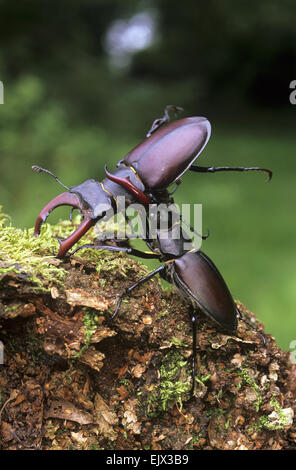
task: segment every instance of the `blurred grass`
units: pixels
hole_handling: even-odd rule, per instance
[[[286,131],[264,130],[255,122],[249,128],[239,129],[232,127],[223,128],[218,122],[214,124],[211,139],[199,160],[200,165],[260,166],[270,168],[274,174],[271,182],[267,184],[264,172],[200,174],[187,172],[174,197],[177,203],[203,203],[203,233],[210,229],[210,236],[201,247],[213,260],[223,275],[234,297],[247,305],[266,326],[266,331],[272,334],[283,349],[289,349],[290,342],[296,338],[296,321],[295,308],[296,302],[295,215],[296,207],[295,184],[296,162],[295,156],[296,138],[294,133]],[[119,138],[94,123],[87,127],[82,123],[72,122],[67,113],[59,104],[48,100],[40,81],[33,77],[27,77],[10,89],[10,98],[0,109],[0,202],[17,227],[32,227],[40,209],[52,198],[63,191],[49,176],[32,173],[31,166],[36,164],[52,170],[68,186],[75,185],[88,178],[103,179],[105,162],[110,170],[139,140],[132,138],[132,134]],[[54,224],[60,217],[69,218],[69,209],[57,209],[48,219]]]

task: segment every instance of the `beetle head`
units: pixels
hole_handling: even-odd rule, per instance
[[[62,257],[86,232],[91,227],[100,219],[103,218],[108,210],[112,209],[112,198],[106,194],[99,183],[92,179],[87,180],[79,185],[68,188],[55,177],[50,171],[35,166],[32,167],[35,171],[48,173],[52,176],[70,192],[64,192],[53,199],[42,209],[37,218],[35,225],[34,236],[39,236],[42,223],[44,223],[51,212],[56,208],[60,206],[67,205],[79,210],[83,218],[82,222],[73,233],[66,239],[60,242],[60,249],[57,257]]]

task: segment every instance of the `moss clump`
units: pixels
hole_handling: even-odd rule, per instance
[[[261,403],[262,403],[262,399],[259,386],[257,384],[249,375],[246,369],[242,368],[239,372],[238,374],[243,380],[245,382],[255,391],[257,396],[257,400],[255,403],[255,408],[257,412],[259,411]]]
[[[190,387],[190,382],[182,380],[181,373],[185,366],[188,366],[188,361],[184,359],[180,352],[176,351],[170,351],[163,359],[162,365],[160,369],[160,388],[159,392],[160,408],[162,411],[166,411],[169,405],[177,402],[181,410],[182,408],[182,400],[183,394],[189,391]],[[186,379],[190,375],[186,373]]]
[[[258,421],[258,422],[251,426],[249,429],[250,432],[258,431],[262,431],[264,429],[271,431],[279,430],[283,430],[287,426],[289,425],[289,421],[287,415],[281,407],[278,401],[274,395],[270,402],[270,404],[274,410],[275,414],[276,414],[276,418],[275,422],[272,421],[271,416],[261,416]]]
[[[188,347],[188,344],[185,343],[179,339],[175,337],[172,337],[171,340],[172,344],[173,344],[177,347]]]
[[[56,264],[55,254],[59,251],[59,243],[57,238],[67,238],[73,231],[73,225],[70,221],[60,223],[54,226],[47,224],[43,224],[40,236],[34,237],[34,232],[33,228],[23,230],[12,226],[9,217],[2,213],[0,205],[0,275],[12,272],[24,275],[40,289],[47,290],[44,286],[44,281],[57,285],[62,285],[67,275],[66,270]],[[85,240],[80,244],[85,243]]]
[[[183,405],[184,394],[190,391],[191,385],[187,378],[191,376],[188,370],[188,361],[184,358],[180,352],[176,350],[172,350],[164,356],[158,373],[159,382],[151,384],[151,385],[138,395],[142,397],[142,403],[141,405],[142,413],[152,419],[177,404],[181,410]]]
[[[66,271],[49,262],[54,257],[47,254],[58,248],[51,229],[49,225],[45,225],[42,230],[42,234],[38,237],[33,237],[33,229],[28,229],[22,230],[11,226],[8,217],[0,212],[0,257],[1,261],[0,270],[0,274],[5,274],[9,272],[14,272],[20,274],[24,274],[29,277],[27,278],[41,288],[43,288],[43,280],[45,279],[56,284],[61,284],[66,275]]]
[[[203,375],[199,376],[201,377],[196,376],[195,379],[199,384],[203,386],[205,383],[206,382],[211,378],[211,374],[205,374]]]

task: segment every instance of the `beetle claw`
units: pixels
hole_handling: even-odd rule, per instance
[[[266,182],[270,182],[272,178],[273,174],[274,173],[270,170],[266,169],[264,170],[268,173],[268,177],[266,181]]]

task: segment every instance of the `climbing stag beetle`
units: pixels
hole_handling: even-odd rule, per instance
[[[209,121],[204,117],[190,117],[178,120],[168,124],[170,109],[178,112],[182,109],[175,106],[167,106],[163,117],[155,120],[145,140],[128,153],[117,165],[115,170],[111,175],[105,167],[106,177],[101,183],[91,178],[78,185],[68,188],[50,171],[34,165],[33,170],[46,173],[55,178],[67,191],[55,197],[40,212],[36,220],[34,236],[39,235],[42,223],[46,220],[51,211],[60,206],[67,205],[79,210],[82,216],[82,222],[68,238],[60,242],[60,248],[57,256],[62,258],[68,251],[88,230],[109,213],[113,215],[117,210],[117,201],[120,195],[125,198],[125,207],[133,203],[141,203],[145,205],[151,203],[160,203],[171,204],[173,200],[167,188],[173,184],[179,185],[183,174],[188,170],[196,172],[241,171],[247,171],[251,170],[268,172],[269,180],[272,175],[271,171],[263,168],[255,167],[201,167],[193,164],[206,145],[210,137],[211,129]]]
[[[154,122],[145,140],[128,153],[117,165],[115,171],[111,174],[105,166],[106,178],[101,182],[90,179],[76,186],[67,187],[50,171],[36,166],[32,167],[35,171],[48,173],[68,191],[57,196],[43,208],[37,218],[34,233],[36,237],[40,232],[41,226],[52,210],[61,205],[68,205],[79,210],[82,215],[82,221],[75,231],[66,240],[60,241],[60,247],[57,257],[63,257],[70,249],[88,230],[104,217],[118,212],[118,198],[124,195],[125,201],[124,211],[131,203],[141,203],[147,211],[151,204],[170,206],[173,202],[172,193],[167,190],[173,184],[180,184],[181,178],[186,171],[200,172],[239,171],[262,171],[267,172],[270,180],[272,171],[258,167],[202,167],[193,164],[210,139],[211,127],[209,121],[203,117],[189,117],[167,124],[170,110],[180,111],[178,107],[168,106],[165,110],[164,116]],[[196,312],[203,312],[222,327],[233,333],[237,330],[237,317],[242,317],[222,276],[215,265],[206,254],[187,243],[190,238],[180,227],[181,217],[179,213],[179,222],[168,225],[165,237],[161,236],[160,223],[157,227],[157,238],[152,240],[146,235],[145,241],[150,251],[141,251],[134,248],[96,244],[83,245],[72,252],[85,248],[105,249],[117,252],[122,252],[142,258],[158,259],[162,265],[126,289],[120,296],[112,319],[117,315],[123,298],[139,285],[157,274],[173,284],[182,295],[191,302],[192,308],[190,312],[193,340],[192,369],[192,392],[195,384],[196,333]]]

